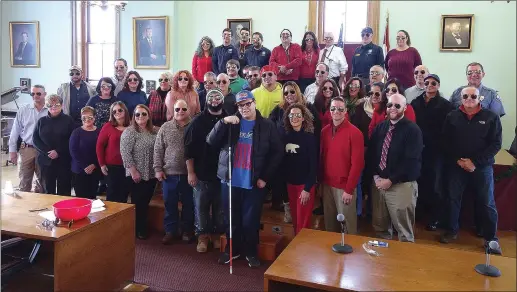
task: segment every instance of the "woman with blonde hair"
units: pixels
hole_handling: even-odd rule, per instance
[[[152,120],[153,125],[159,127],[167,121],[167,108],[165,104],[166,97],[171,89],[171,85],[173,78],[173,74],[167,71],[160,74],[158,79],[159,87],[155,90],[151,91],[146,105],[148,106],[151,114]]]
[[[153,126],[150,109],[142,103],[135,107],[131,124],[122,134],[120,140],[120,150],[125,170],[126,177],[130,177],[132,181],[131,188],[131,202],[135,204],[136,212],[136,234],[139,239],[145,239],[148,237],[147,226],[147,212],[149,203],[153,195],[157,180],[154,176],[153,161],[153,154],[157,131],[157,129]]]
[[[167,121],[171,120],[174,115],[174,104],[179,100],[185,100],[189,109],[190,116],[192,117],[201,111],[200,106],[199,97],[193,86],[194,80],[192,74],[187,70],[179,70],[174,76],[171,84],[172,88],[166,97],[165,102],[167,109]]]

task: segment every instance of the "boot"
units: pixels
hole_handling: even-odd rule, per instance
[[[207,252],[208,244],[209,240],[209,236],[206,234],[202,234],[198,236],[198,242],[196,250],[200,253],[204,253]]]
[[[284,222],[286,223],[290,223],[292,222],[292,218],[290,209],[290,205],[288,201],[287,203],[284,203]]]
[[[211,237],[212,244],[214,249],[220,249],[221,244],[220,243],[220,239],[221,235],[219,234],[212,234]]]

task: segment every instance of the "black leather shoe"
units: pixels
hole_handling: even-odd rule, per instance
[[[484,237],[483,232],[482,230],[476,230],[476,237],[481,238],[483,238]]]
[[[427,225],[425,229],[428,231],[435,231],[439,228],[438,227],[439,222],[437,221],[433,221],[431,222]]]
[[[439,241],[442,243],[447,244],[451,242],[452,241],[456,240],[458,236],[457,233],[445,232],[447,233],[442,234]]]
[[[148,234],[145,232],[140,231],[136,233],[136,237],[139,239],[144,240],[148,239]]]

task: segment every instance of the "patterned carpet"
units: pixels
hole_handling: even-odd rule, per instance
[[[245,259],[234,260],[233,275],[229,275],[229,266],[217,264],[219,252],[211,251],[204,254],[196,253],[196,243],[188,244],[179,241],[169,246],[161,245],[161,235],[155,234],[150,239],[143,241],[137,239],[136,252],[136,265],[135,282],[150,286],[149,291],[263,291],[263,274],[271,263],[262,263],[261,267],[257,269],[249,268]]]

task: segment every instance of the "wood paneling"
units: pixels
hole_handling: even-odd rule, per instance
[[[374,31],[373,40],[372,38],[373,43],[378,44],[379,44],[380,34],[379,30],[380,12],[380,1],[368,1],[367,16],[367,22],[368,26],[372,28]]]

